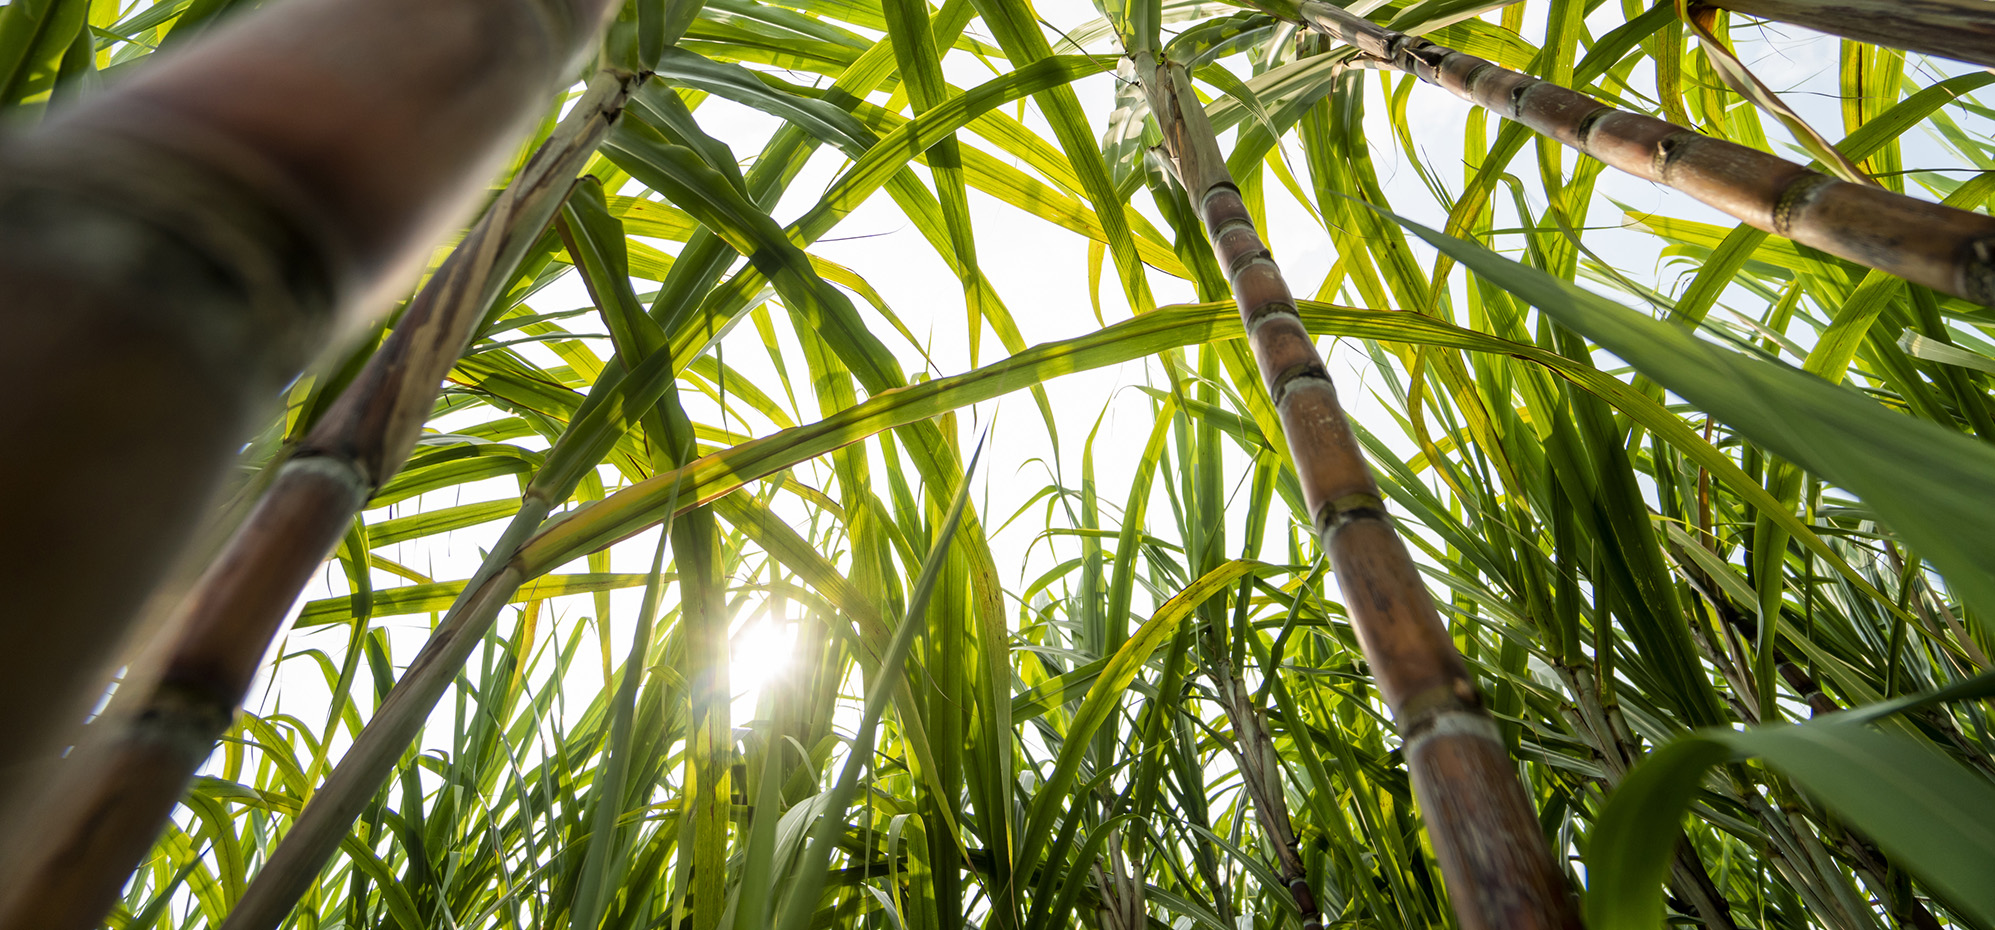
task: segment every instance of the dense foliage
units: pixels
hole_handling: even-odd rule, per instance
[[[1634,182],[1404,75],[1352,67],[1352,55],[1261,10],[1210,2],[1032,8],[1025,0],[638,1],[614,30],[603,62],[652,73],[457,367],[416,453],[355,523],[254,697],[110,920],[119,929],[217,926],[483,559],[529,575],[298,911],[295,927],[997,927],[1280,926],[1294,914],[1240,780],[1241,694],[1272,750],[1326,923],[1410,929],[1453,922],[1382,704],[1306,521],[1284,443],[1219,270],[1155,144],[1141,90],[1118,72],[1125,36],[1155,15],[1171,58],[1191,65],[1240,183],[1326,347],[1378,473],[1559,850],[1598,927],[1656,923],[1659,885],[1671,918],[1716,927],[1995,927],[1995,756],[1979,681],[1994,646],[1995,322],[1985,309],[1729,222],[1678,194]],[[1720,78],[1736,61],[1695,34],[1667,1],[1354,3],[1377,21],[1710,134],[1808,161],[1829,145],[1884,187],[1982,210],[1995,190],[1986,72],[1741,17],[1710,20],[1752,69],[1783,68],[1782,47],[1823,53],[1777,121]],[[17,3],[0,13],[0,37],[18,38],[36,8],[82,11],[88,26],[58,55],[17,40],[0,89],[22,118],[253,2]],[[268,431],[247,444],[228,522],[383,338],[360,333],[291,389]],[[528,488],[560,488],[553,520],[501,536]],[[655,402],[599,411],[662,363],[677,377]]]

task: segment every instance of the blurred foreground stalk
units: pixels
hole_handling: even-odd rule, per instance
[[[622,94],[620,81],[597,87],[587,117],[565,131],[572,149],[530,166],[415,303],[389,345],[284,467],[268,496],[197,587],[162,678],[111,721],[72,760],[58,763],[153,588],[170,568],[251,427],[321,345],[385,305],[472,203],[612,9],[605,0],[299,0],[244,20],[146,68],[133,80],[0,145],[0,283],[12,298],[0,310],[11,337],[0,344],[0,387],[17,399],[0,417],[9,444],[0,477],[28,489],[0,552],[0,577],[15,591],[0,723],[0,871],[11,878],[0,891],[0,928],[94,927],[239,703],[289,604],[369,495],[402,462],[479,313],[539,232]],[[36,810],[43,783],[60,776],[63,804]]]

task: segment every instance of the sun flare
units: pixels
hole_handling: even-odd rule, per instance
[[[754,717],[756,705],[763,688],[779,680],[790,666],[797,632],[794,621],[777,619],[761,613],[748,621],[733,635],[730,647],[729,684],[734,696],[732,717],[735,726],[742,726]]]

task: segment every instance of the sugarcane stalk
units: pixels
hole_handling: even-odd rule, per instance
[[[1856,872],[1877,894],[1894,918],[1906,925],[1924,930],[1939,927],[1937,920],[1918,898],[1892,881],[1894,874],[1902,877],[1903,872],[1895,872],[1883,853],[1867,840],[1844,829],[1841,834]],[[1758,619],[1739,608],[1708,576],[1687,558],[1679,558],[1693,587],[1725,624],[1737,629],[1745,639],[1752,640],[1756,638]],[[1814,677],[1776,646],[1775,659],[1776,668],[1791,690],[1809,704],[1813,716],[1835,713],[1845,708],[1824,692]]]
[[[440,239],[464,219],[554,86],[615,7],[605,0],[294,0],[241,17],[138,67],[130,80],[57,109],[40,126],[0,139],[0,327],[0,394],[23,400],[0,409],[0,482],[25,490],[8,514],[17,531],[0,536],[0,582],[11,592],[5,672],[0,681],[0,836],[20,837],[27,813],[104,687],[150,596],[179,560],[243,441],[314,352],[388,306]],[[299,476],[310,494],[339,494],[339,475]]]
[[[13,887],[34,892],[0,896],[0,928],[93,926],[153,842],[192,776],[232,720],[297,594],[345,533],[355,512],[398,471],[413,447],[449,370],[463,352],[474,327],[513,277],[526,252],[542,235],[579,172],[617,117],[639,76],[605,70],[594,78],[583,95],[414,299],[389,337],[350,386],[296,446],[263,497],[185,602],[176,637],[155,682],[125,682],[144,693],[121,701],[106,720],[86,731],[84,749],[63,764],[63,789],[52,799],[13,875],[32,877]]]
[[[1360,64],[1408,73],[1636,177],[1673,187],[1747,224],[1847,260],[1984,305],[1995,306],[1995,217],[1927,202],[1880,188],[1842,181],[1787,160],[1655,118],[1614,108],[1563,86],[1504,69],[1492,62],[1381,26],[1318,0],[1302,0],[1298,13],[1303,23],[1357,49]]]
[[[489,631],[499,611],[525,581],[553,567],[531,561],[526,543],[556,505],[569,499],[581,477],[607,453],[623,430],[622,417],[650,408],[675,382],[674,354],[660,349],[626,370],[623,357],[611,359],[528,487],[522,507],[423,648],[300,815],[228,917],[222,930],[272,930],[289,915],[393,768],[463,664],[473,645]],[[699,471],[690,463],[656,479],[669,478],[676,497],[677,481]],[[866,616],[866,604],[848,603],[844,608],[853,616]],[[689,501],[688,508],[712,501]],[[908,702],[905,687],[897,699]]]
[[[1460,922],[1468,930],[1577,929],[1577,912],[1495,726],[1392,521],[1336,397],[1335,389],[1278,268],[1260,238],[1222,156],[1207,117],[1182,66],[1138,53],[1135,69],[1163,133],[1164,147],[1225,271],[1267,390],[1278,410],[1313,527],[1331,560],[1351,620],[1383,696],[1398,722],[1413,787]],[[1305,915],[1316,913],[1301,867],[1279,851],[1292,837],[1271,836],[1292,894]],[[1280,786],[1263,785],[1255,806],[1272,805]],[[1273,750],[1242,741],[1244,761]]]
[[[1593,750],[1601,764],[1602,774],[1600,780],[1608,791],[1614,790],[1641,756],[1639,748],[1616,723],[1620,712],[1603,701],[1592,667],[1559,662],[1556,667],[1574,701],[1564,712],[1572,732]],[[1736,923],[1731,919],[1729,903],[1718,889],[1692,847],[1679,843],[1671,871],[1671,889],[1693,908],[1707,930],[1736,930]]]
[[[529,575],[513,556],[552,509],[551,497],[530,493],[492,551],[494,555],[474,574],[441,623],[305,808],[221,925],[223,930],[278,927],[318,876],[326,861],[426,722],[437,700],[453,681],[498,614]]]
[[[1107,843],[1107,851],[1089,867],[1100,892],[1100,906],[1098,910],[1102,926],[1110,930],[1142,930],[1147,924],[1146,899],[1144,883],[1131,872],[1118,830],[1112,831]]]
[[[1704,0],[1708,5],[1750,16],[1790,23],[1853,40],[1957,60],[1995,68],[1995,9],[1985,0]]]
[[[613,360],[525,490],[520,508],[428,640],[290,828],[224,922],[220,930],[275,930],[296,906],[423,727],[438,700],[462,671],[465,661],[524,583],[579,553],[572,541],[559,537],[560,521],[547,521],[554,507],[570,498],[583,475],[590,471],[619,436],[620,411],[647,410],[670,385],[671,357],[660,350],[626,376]],[[688,493],[680,501],[678,488],[726,453],[716,453],[650,478],[669,484],[670,492],[661,504],[668,515],[710,504],[744,529],[758,526],[735,502]],[[884,635],[885,627],[872,606],[849,589],[828,592],[859,626]],[[802,539],[754,534],[757,543],[775,552],[790,547],[809,549]],[[904,708],[913,706],[911,690],[903,680],[896,685],[895,700]],[[902,721],[911,740],[927,741],[917,717]],[[878,668],[883,655],[862,644],[861,659]],[[619,529],[590,545],[606,545],[627,533]],[[787,533],[778,520],[768,531]]]
[[[1301,913],[1303,930],[1322,930],[1322,916],[1310,886],[1287,803],[1279,759],[1245,682],[1222,660],[1209,671],[1235,738],[1232,748],[1257,821],[1276,860],[1279,875]],[[1270,667],[1266,674],[1273,675],[1277,671]]]

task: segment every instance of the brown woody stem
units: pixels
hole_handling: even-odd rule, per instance
[[[529,498],[494,548],[494,556],[467,584],[462,594],[296,821],[222,924],[222,930],[271,930],[282,923],[315,880],[352,825],[423,726],[435,704],[526,576],[519,566],[508,558],[551,511],[546,501]]]
[[[1261,241],[1182,66],[1138,56],[1136,69],[1164,135],[1165,146],[1233,290],[1253,353],[1278,411],[1307,507],[1333,566],[1351,619],[1379,687],[1398,722],[1416,795],[1459,918],[1466,930],[1568,930],[1580,926],[1572,901],[1493,723],[1386,509],[1310,335],[1302,325],[1280,270]],[[1308,920],[1318,919],[1306,883],[1290,884]],[[1300,861],[1283,858],[1283,881],[1300,881]]]
[[[63,784],[27,834],[37,838],[13,851],[21,894],[0,893],[0,929],[94,927],[153,842],[196,770],[233,718],[297,594],[346,531],[354,514],[404,462],[449,370],[462,353],[473,329],[557,210],[574,178],[606,133],[638,78],[603,72],[420,292],[382,348],[295,450],[257,506],[183,604],[175,639],[155,682],[128,679],[112,714],[86,730],[84,747],[59,766]]]
[[[36,400],[1,410],[0,484],[25,490],[11,515],[26,531],[0,539],[0,583],[18,593],[9,627],[10,664],[0,690],[0,835],[16,836],[49,770],[97,697],[143,606],[173,566],[237,450],[281,389],[342,322],[375,315],[473,204],[556,80],[614,9],[606,0],[294,0],[243,16],[179,50],[164,53],[112,90],[57,110],[45,124],[0,142],[0,327],[0,394]]]
[[[1299,12],[1305,24],[1356,48],[1366,64],[1409,73],[1636,177],[1673,187],[1745,223],[1833,255],[1984,305],[1995,306],[1995,217],[1947,207],[1878,188],[1845,182],[1761,151],[1699,133],[1659,119],[1610,107],[1574,90],[1502,68],[1492,62],[1383,27],[1318,0],[1303,0]]]
[[[1745,15],[1786,22],[1863,42],[1954,59],[1995,68],[1995,11],[1986,0],[1703,0],[1710,5]]]

